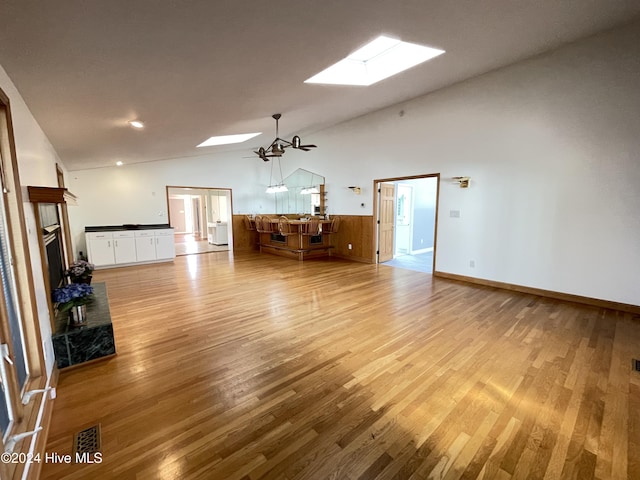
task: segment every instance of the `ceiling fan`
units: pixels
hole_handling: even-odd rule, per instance
[[[261,147],[256,151],[253,152],[266,162],[272,157],[281,157],[283,154],[285,149],[290,147],[298,150],[308,151],[312,148],[316,148],[316,145],[311,144],[302,146],[300,137],[296,135],[292,138],[291,142],[279,138],[278,122],[282,114],[278,113],[272,115],[276,122],[276,137],[273,141],[267,148]]]

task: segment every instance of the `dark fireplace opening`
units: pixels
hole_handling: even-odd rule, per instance
[[[62,285],[64,281],[64,266],[60,238],[59,236],[60,230],[55,231],[55,232],[47,234],[44,238],[44,242],[46,255],[46,260],[48,272],[49,284],[52,291]]]

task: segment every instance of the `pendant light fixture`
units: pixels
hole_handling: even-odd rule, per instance
[[[281,159],[278,157],[277,159],[280,172],[280,176],[281,180],[280,183],[276,184],[273,183],[273,168],[275,161],[271,161],[271,167],[270,184],[266,190],[266,193],[279,193],[288,191],[288,187],[284,184],[282,171],[281,166]]]

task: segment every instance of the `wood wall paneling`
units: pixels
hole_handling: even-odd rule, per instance
[[[333,235],[331,242],[334,246],[332,253],[335,256],[361,262],[370,263],[375,263],[375,240],[373,237],[373,216],[339,215],[340,219],[340,224],[339,231]],[[352,245],[352,249],[347,248],[350,243]]]
[[[258,250],[257,239],[257,232],[248,230],[246,228],[244,222],[245,214],[234,214],[232,217],[233,241],[233,250],[236,251]]]

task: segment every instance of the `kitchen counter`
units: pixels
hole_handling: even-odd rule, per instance
[[[145,230],[166,229],[171,228],[169,224],[122,224],[124,225],[101,226],[85,226],[85,233],[92,232],[106,232],[111,231],[134,230]]]

